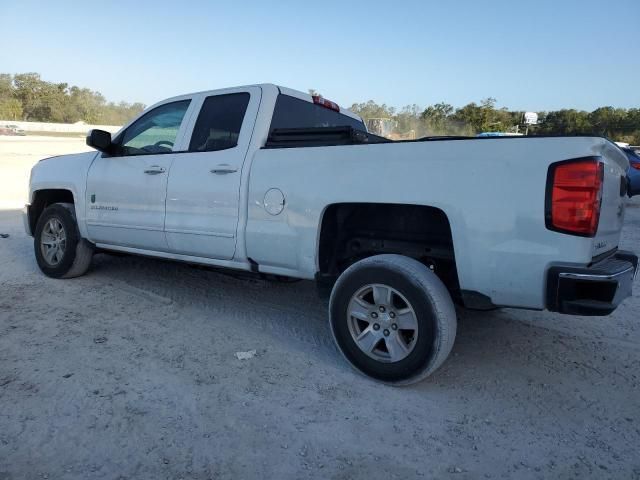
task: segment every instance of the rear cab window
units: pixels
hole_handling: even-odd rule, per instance
[[[343,127],[348,126],[358,130],[366,131],[366,127],[362,121],[308,101],[297,98],[284,94],[278,94],[269,132],[270,134],[276,129],[314,128],[323,127]]]

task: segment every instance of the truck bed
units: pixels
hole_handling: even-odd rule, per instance
[[[318,269],[316,254],[324,211],[332,205],[351,202],[387,203],[403,205],[429,205],[444,212],[451,226],[460,288],[490,297],[494,305],[545,308],[545,271],[558,261],[587,265],[597,257],[613,253],[617,249],[625,204],[620,194],[620,180],[626,169],[626,159],[611,142],[600,137],[527,137],[443,138],[393,142],[373,136],[370,142],[364,142],[349,132],[307,131],[276,134],[254,155],[250,175],[246,237],[247,255],[263,267],[277,273],[313,278]],[[606,166],[601,218],[597,235],[593,238],[573,236],[552,231],[545,226],[545,202],[548,168],[551,163],[587,156],[601,156]],[[266,191],[277,188],[285,195],[286,207],[282,215],[270,216],[261,205]]]

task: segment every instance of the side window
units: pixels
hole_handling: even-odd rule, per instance
[[[250,93],[236,93],[206,97],[196,122],[189,147],[190,152],[218,151],[232,148],[236,146],[250,97]]]
[[[128,127],[122,136],[120,143],[120,154],[124,156],[131,155],[171,153],[179,129],[191,100],[183,100],[162,105],[148,112]]]

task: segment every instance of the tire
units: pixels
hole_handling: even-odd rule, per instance
[[[37,221],[34,238],[34,249],[37,262],[39,267],[44,274],[53,278],[71,278],[83,275],[90,266],[94,250],[93,245],[81,237],[76,222],[74,205],[66,203],[55,203],[46,208]]]
[[[353,367],[362,373],[384,383],[395,385],[407,385],[421,381],[439,368],[448,356],[454,343],[457,325],[455,309],[449,293],[439,278],[428,267],[413,259],[399,255],[384,254],[367,258],[352,265],[339,277],[331,293],[329,308],[330,314],[330,327],[339,350]]]

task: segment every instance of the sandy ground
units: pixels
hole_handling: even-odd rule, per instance
[[[640,326],[640,284],[636,280],[636,294],[608,318],[579,318],[540,312],[505,310],[488,313],[460,312],[459,334],[450,358],[434,376],[417,386],[399,389],[380,385],[353,372],[334,348],[328,328],[325,304],[317,298],[313,283],[280,284],[162,261],[125,256],[97,255],[88,275],[74,280],[52,280],[39,273],[32,252],[32,240],[24,234],[18,210],[0,209],[0,232],[11,236],[0,240],[0,479],[30,479],[389,478],[517,478],[530,479],[569,478],[640,479]],[[640,237],[640,207],[629,208],[622,247],[637,250]],[[16,157],[9,171],[12,179],[23,178],[34,158],[26,155],[21,169]],[[6,150],[1,150],[0,177],[5,184]],[[256,350],[255,357],[239,361],[235,353]],[[62,145],[39,144],[48,155]]]

